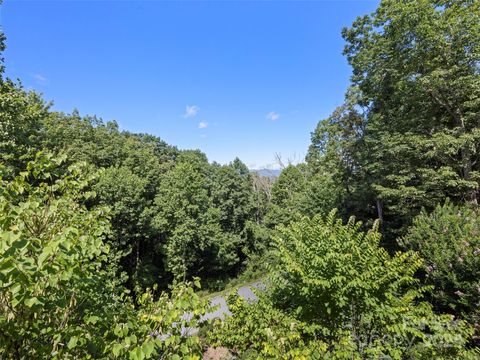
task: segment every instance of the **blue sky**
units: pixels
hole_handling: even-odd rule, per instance
[[[161,1],[130,2],[94,1],[6,1],[1,9],[0,20],[7,37],[6,64],[8,76],[21,79],[25,87],[41,92],[47,100],[54,100],[53,109],[70,112],[76,107],[82,115],[95,114],[106,120],[116,120],[123,130],[151,133],[180,148],[198,148],[205,152],[211,161],[226,163],[238,155],[250,168],[274,167],[274,154],[279,153],[285,159],[299,160],[305,155],[310,141],[310,135],[319,120],[329,115],[343,100],[351,71],[342,53],[344,42],[340,35],[342,27],[350,25],[357,16],[373,11],[378,4],[378,0],[288,2],[282,1],[165,2]]]

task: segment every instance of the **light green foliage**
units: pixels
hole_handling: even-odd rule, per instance
[[[23,169],[28,159],[32,157],[31,149],[40,141],[41,137],[40,131],[41,127],[41,121],[49,116],[48,110],[48,106],[38,94],[32,91],[28,92],[19,84],[14,83],[10,80],[0,80],[0,159],[10,173],[8,176],[11,177],[19,171]]]
[[[187,333],[196,329],[200,326],[201,318],[207,311],[206,303],[195,294],[194,288],[187,285],[176,285],[169,296],[165,291],[156,300],[153,293],[148,290],[137,298],[138,308],[128,304],[124,304],[119,313],[112,316],[113,323],[110,327],[107,334],[109,341],[103,351],[105,358],[111,358],[139,360],[146,359],[179,359],[197,360],[201,359],[202,345],[198,336]],[[197,282],[195,287],[200,287]]]
[[[102,208],[88,209],[82,204],[94,194],[85,191],[92,178],[84,174],[79,166],[72,165],[66,169],[62,165],[62,159],[56,159],[47,154],[38,153],[35,162],[28,163],[27,170],[10,182],[2,180],[0,200],[0,354],[6,358],[19,359],[118,358],[143,359],[155,357],[172,358],[199,358],[201,351],[198,338],[181,336],[181,327],[196,327],[201,316],[205,311],[205,306],[189,287],[181,286],[174,288],[171,295],[163,294],[155,301],[151,292],[138,295],[136,307],[126,291],[113,277],[107,262],[109,248],[103,241],[109,230],[106,210]],[[171,335],[165,340],[156,335]],[[188,318],[183,317],[187,313],[192,315]]]
[[[433,213],[429,214],[423,212],[413,220],[413,224],[405,237],[400,240],[401,244],[411,249],[417,250],[425,260],[424,268],[425,272],[424,283],[434,286],[430,294],[437,308],[460,314],[468,321],[479,323],[480,317],[480,214],[478,209],[465,206],[460,207],[447,202],[442,206],[438,205]]]
[[[275,239],[276,255],[269,284],[274,306],[303,322],[319,325],[319,335],[341,347],[343,339],[348,339],[353,353],[357,353],[363,358],[376,358],[388,355],[399,360],[411,351],[418,355],[422,352],[453,358],[463,353],[465,344],[472,332],[463,322],[454,323],[451,316],[435,316],[427,303],[418,303],[423,291],[414,275],[423,262],[414,252],[398,253],[392,256],[379,246],[380,235],[375,228],[366,233],[359,231],[360,224],[351,219],[345,226],[333,213],[326,217],[303,218],[287,227],[280,227]],[[431,338],[441,338],[440,342],[434,343]],[[429,328],[428,333],[423,330]]]
[[[283,170],[273,184],[271,190],[271,203],[265,221],[268,226],[273,227],[279,224],[287,224],[298,214],[300,199],[303,195],[302,191],[305,189],[306,179],[305,169],[301,166],[289,165]]]
[[[225,346],[236,352],[241,359],[320,359],[322,354],[326,352],[327,345],[315,339],[315,326],[309,326],[276,309],[265,299],[257,303],[250,303],[238,296],[230,296],[227,301],[232,315],[223,321],[218,321],[214,324],[207,341],[214,346]]]
[[[81,179],[78,168],[72,167],[64,177],[56,179],[55,174],[59,161],[51,162],[48,156],[39,156],[36,163],[29,163],[27,172],[22,173],[12,182],[3,182],[0,200],[1,250],[0,263],[1,303],[0,334],[2,353],[17,357],[22,353],[31,357],[58,356],[71,336],[82,334],[82,317],[89,314],[83,311],[78,314],[74,314],[75,309],[91,303],[92,290],[98,286],[95,275],[107,250],[101,239],[109,229],[102,209],[87,212],[76,200],[82,201],[83,196],[78,196],[88,179]]]
[[[191,275],[193,271],[197,271],[207,264],[218,265],[223,259],[218,258],[221,245],[221,229],[219,224],[220,212],[212,206],[212,201],[209,195],[209,183],[203,168],[190,163],[182,162],[177,165],[163,177],[155,201],[157,208],[157,213],[154,219],[154,225],[161,235],[159,245],[165,255],[165,263],[168,270],[172,272],[175,277],[180,279]]]
[[[302,319],[310,320],[323,325],[332,333],[348,325],[359,326],[363,316],[382,306],[394,316],[403,301],[414,300],[420,293],[412,287],[418,283],[413,276],[422,261],[413,253],[398,253],[391,257],[379,246],[380,234],[374,229],[366,233],[359,231],[360,223],[356,223],[353,218],[345,225],[335,218],[335,212],[331,212],[326,218],[317,216],[312,219],[304,218],[288,227],[280,227],[274,239],[278,262],[273,270],[272,287],[273,296],[277,304]],[[413,289],[402,293],[402,289],[409,287]]]

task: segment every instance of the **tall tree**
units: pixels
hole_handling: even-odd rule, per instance
[[[217,260],[221,261],[219,245],[221,230],[219,223],[220,213],[213,205],[209,194],[208,179],[203,172],[201,167],[191,163],[182,162],[177,165],[162,178],[155,201],[157,210],[153,223],[157,230],[159,235],[157,248],[164,254],[166,269],[172,273],[176,279],[181,279],[196,274],[217,270],[211,264],[218,264]]]
[[[365,174],[364,182],[373,193],[379,217],[384,217],[394,228],[406,223],[423,207],[430,209],[449,196],[453,201],[478,203],[479,198],[480,164],[477,160],[480,152],[480,19],[480,2],[470,0],[450,1],[440,0],[400,1],[384,0],[373,14],[358,18],[349,29],[344,29],[343,35],[347,42],[345,53],[353,69],[351,93],[355,99],[355,107],[363,110],[366,118],[362,138],[362,149],[356,156]]]
[[[352,215],[362,219],[372,216],[372,209],[366,206],[371,200],[372,194],[365,185],[365,173],[361,165],[364,130],[366,121],[365,117],[356,108],[354,94],[348,94],[346,103],[336,109],[327,119],[320,121],[311,135],[311,143],[306,158],[309,169],[310,178],[309,194],[307,194],[307,204],[311,203],[310,212],[318,213],[322,208],[328,213],[333,207],[337,207],[345,219]],[[316,201],[312,201],[316,198],[320,198]]]
[[[7,166],[11,173],[15,174],[24,169],[28,159],[32,159],[34,154],[37,150],[42,138],[42,121],[50,116],[49,109],[49,105],[36,93],[32,91],[27,92],[22,85],[7,79],[0,81],[0,159],[3,164]]]
[[[280,175],[273,184],[271,190],[271,204],[266,218],[266,222],[270,227],[280,224],[288,224],[299,210],[299,200],[302,195],[302,191],[305,189],[306,177],[305,168],[299,165],[289,165],[283,169]]]

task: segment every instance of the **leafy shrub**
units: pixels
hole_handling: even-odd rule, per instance
[[[215,321],[206,341],[215,346],[222,346],[227,347],[244,359],[319,359],[321,354],[326,351],[326,344],[315,340],[315,326],[310,326],[291,317],[279,310],[272,307],[270,303],[264,299],[257,303],[252,304],[239,296],[230,296],[227,301],[232,315],[223,321]]]
[[[423,212],[413,220],[413,224],[405,237],[401,239],[401,244],[407,247],[418,251],[425,260],[424,268],[425,272],[424,283],[433,286],[430,296],[438,309],[449,311],[460,314],[466,319],[479,322],[480,315],[480,209],[466,206],[456,206],[447,201],[443,206],[439,206],[430,214]]]
[[[56,359],[83,358],[119,358],[142,359],[156,357],[198,359],[202,351],[198,337],[182,337],[183,329],[196,326],[206,309],[191,287],[181,285],[173,289],[170,295],[163,293],[156,301],[152,290],[139,295],[135,303],[118,281],[113,278],[107,262],[109,249],[102,240],[109,231],[108,215],[104,208],[88,209],[82,204],[93,194],[84,191],[92,178],[83,174],[80,166],[70,166],[67,171],[61,168],[62,159],[53,159],[50,155],[39,154],[34,162],[28,163],[27,170],[10,182],[2,181],[0,189],[0,352],[1,358]]]
[[[415,252],[397,253],[391,257],[379,244],[381,237],[376,227],[366,233],[359,231],[360,224],[352,218],[345,224],[336,219],[334,210],[327,217],[303,218],[287,227],[280,227],[274,238],[274,243],[277,261],[273,265],[270,281],[271,298],[275,307],[301,322],[314,325],[323,340],[329,344],[332,358],[342,358],[348,354],[350,358],[380,358],[385,356],[397,359],[409,358],[416,359],[434,357],[439,358],[455,358],[473,356],[464,348],[473,330],[461,321],[454,321],[451,315],[434,315],[428,302],[420,302],[424,290],[414,276],[423,262]]]
[[[415,286],[418,281],[413,276],[421,264],[421,260],[414,252],[398,253],[392,257],[379,245],[380,235],[376,228],[366,233],[359,231],[360,223],[351,218],[345,225],[335,217],[335,212],[331,212],[325,219],[319,216],[310,219],[305,217],[287,227],[280,227],[274,239],[277,261],[274,266],[272,280],[272,294],[275,304],[301,319],[314,322],[322,325],[331,332],[350,326],[355,330],[360,326],[366,314],[372,314],[373,310],[383,309],[383,315],[379,315],[379,322],[387,313],[394,317],[399,315],[396,309],[420,296],[421,292]]]
[[[259,303],[249,303],[236,295],[228,298],[229,309],[233,313],[223,321],[217,320],[208,328],[207,340],[210,345],[228,347],[242,359],[325,359],[340,360],[363,359],[408,359],[413,360],[426,359],[477,359],[480,353],[473,350],[465,350],[466,342],[472,334],[472,329],[459,322],[452,321],[452,316],[447,315],[438,316],[432,313],[427,304],[412,309],[413,311],[403,317],[403,323],[387,326],[382,333],[373,333],[368,337],[356,337],[349,328],[339,331],[335,339],[328,339],[322,336],[318,325],[301,321],[272,306],[268,298],[261,297]]]

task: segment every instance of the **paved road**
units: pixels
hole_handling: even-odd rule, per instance
[[[208,320],[218,318],[222,319],[226,316],[232,315],[228,308],[226,301],[225,295],[219,295],[214,297],[210,301],[210,305],[213,307],[218,305],[218,308],[213,312],[205,314],[202,318],[202,320]],[[264,284],[259,281],[238,288],[237,293],[243,298],[250,301],[255,301],[258,299],[252,289],[264,289]],[[182,328],[182,335],[192,335],[198,332],[198,328]],[[187,318],[191,316],[191,314],[185,314],[184,317]]]
[[[220,295],[212,298],[210,304],[213,307],[219,305],[218,309],[211,313],[206,314],[202,319],[207,320],[217,318],[221,318],[223,319],[225,315],[229,316],[231,313],[228,308],[226,301],[225,295]],[[257,297],[252,289],[263,289],[263,283],[259,282],[255,282],[241,287],[240,286],[237,290],[238,295],[247,300],[252,301],[256,301]]]

